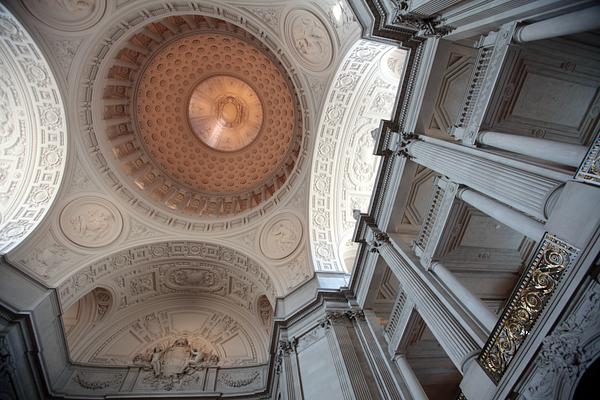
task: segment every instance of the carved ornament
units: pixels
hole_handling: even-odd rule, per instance
[[[478,361],[489,377],[497,384],[502,377],[516,353],[533,328],[544,308],[563,277],[573,264],[578,255],[579,250],[550,234],[546,233],[539,246],[536,255],[523,275],[502,315],[479,356]]]
[[[64,235],[74,243],[83,247],[88,247],[92,248],[103,247],[115,241],[119,236],[123,228],[123,219],[119,211],[114,204],[107,200],[102,198],[90,196],[85,196],[73,200],[65,206],[60,215],[59,220],[60,227]]]

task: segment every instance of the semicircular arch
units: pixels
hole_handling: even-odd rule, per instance
[[[48,62],[40,48],[25,28],[4,6],[0,6],[0,200],[0,254],[6,254],[25,240],[40,224],[53,204],[63,180],[67,159],[67,123],[63,101],[57,81]]]
[[[283,285],[266,269],[251,257],[237,250],[216,243],[189,241],[160,241],[131,247],[102,257],[83,266],[71,274],[57,288],[61,306],[66,309],[91,290],[100,285],[109,286],[115,290],[121,302],[139,302],[143,299],[162,294],[188,290],[184,286],[202,288],[196,292],[211,291],[237,295],[241,302],[253,303],[250,298],[264,294],[272,301],[283,292]]]
[[[390,45],[360,39],[348,52],[335,75],[328,92],[319,125],[312,162],[310,185],[309,224],[310,245],[314,267],[318,271],[350,272],[354,250],[349,240],[354,228],[353,209],[367,210],[380,158],[373,155],[374,142],[372,131],[379,126],[381,120],[391,117],[397,90],[402,74],[405,52]]]

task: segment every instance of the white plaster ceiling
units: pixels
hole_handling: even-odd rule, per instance
[[[310,164],[316,128],[329,85],[346,53],[360,37],[360,26],[346,2],[274,1],[270,2],[236,1],[212,2],[164,1],[29,1],[11,0],[10,7],[27,28],[57,79],[52,99],[65,103],[57,109],[64,110],[61,144],[63,152],[54,177],[56,201],[38,228],[26,241],[14,242],[7,259],[34,279],[58,290],[72,356],[77,360],[102,364],[131,364],[133,352],[145,360],[156,345],[164,351],[176,346],[178,338],[185,337],[187,346],[206,346],[206,350],[218,355],[221,365],[244,365],[265,363],[273,303],[311,277],[313,272],[308,231]],[[302,130],[296,145],[294,162],[284,168],[285,176],[272,185],[263,179],[267,191],[245,209],[224,215],[187,215],[177,208],[178,194],[172,191],[169,198],[158,199],[132,186],[110,160],[123,156],[123,164],[137,159],[127,153],[126,141],[105,147],[104,115],[118,116],[119,106],[130,104],[118,96],[134,91],[135,81],[126,82],[110,74],[111,67],[135,66],[137,59],[128,59],[123,44],[144,54],[143,45],[130,44],[133,35],[142,31],[158,43],[192,32],[194,24],[207,32],[217,19],[225,22],[217,29],[228,29],[230,34],[243,30],[269,53],[278,70],[284,71],[289,92],[297,97],[297,124]],[[215,321],[231,317],[240,331],[232,340],[209,338],[201,321]],[[209,282],[215,285],[170,288],[169,274],[188,269],[177,278]],[[196,316],[197,326],[182,326],[173,315],[186,312]],[[133,337],[143,338],[124,353],[120,345]],[[146,29],[147,24],[166,20],[162,30]],[[160,329],[148,332],[147,321],[159,321]],[[125,88],[110,93],[109,86]],[[66,164],[63,180],[60,170]]]

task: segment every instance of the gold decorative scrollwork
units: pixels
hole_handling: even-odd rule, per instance
[[[504,374],[509,364],[523,342],[531,331],[544,308],[567,269],[571,267],[579,252],[576,248],[550,234],[546,233],[539,247],[535,257],[522,277],[509,302],[480,355],[478,361],[490,378],[497,384]]]

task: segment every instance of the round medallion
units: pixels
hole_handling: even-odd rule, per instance
[[[227,75],[217,75],[203,81],[193,90],[188,107],[188,118],[193,132],[206,145],[216,150],[229,152],[239,150],[251,144],[259,133],[263,120],[263,108],[257,93],[247,84],[241,80]]]
[[[110,202],[104,199],[98,197],[86,196],[71,201],[62,211],[60,215],[59,221],[61,229],[65,236],[74,243],[81,246],[94,248],[106,246],[118,238],[123,228],[123,220],[121,215],[117,208]]]
[[[273,218],[263,229],[260,239],[260,248],[265,256],[272,259],[282,259],[293,253],[299,245],[302,238],[302,225],[299,219],[295,215],[288,213],[284,213]]]
[[[297,57],[304,67],[312,71],[319,72],[328,68],[332,64],[334,51],[331,37],[323,23],[315,14],[307,10],[301,9],[297,9],[291,11],[286,18],[286,39]]]
[[[95,25],[102,17],[105,13],[107,6],[107,0],[48,0],[26,1],[22,0],[25,7],[39,20],[51,27],[63,31],[74,32],[88,29]]]

